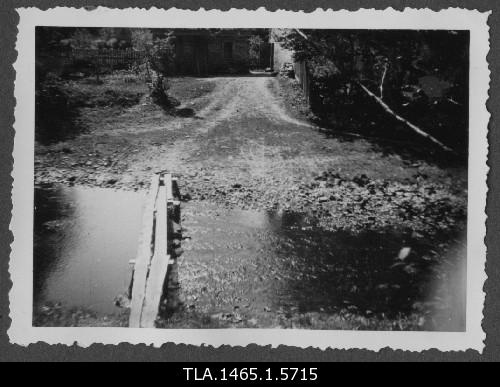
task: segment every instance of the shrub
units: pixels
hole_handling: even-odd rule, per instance
[[[78,108],[85,100],[84,96],[80,93],[66,86],[68,85],[54,74],[49,73],[41,80],[36,83],[35,98],[35,136],[37,140],[43,143],[59,141],[72,136],[80,132],[85,129],[79,119],[79,113]]]
[[[282,45],[293,50],[295,61],[307,61],[311,83],[310,94],[311,108],[317,116],[339,128],[348,127],[351,131],[354,127],[375,136],[407,138],[414,135],[410,130],[396,130],[401,124],[390,116],[362,89],[361,84],[379,97],[397,113],[462,153],[466,152],[468,128],[467,110],[468,100],[468,34],[464,31],[386,31],[336,30],[289,30],[277,37]]]

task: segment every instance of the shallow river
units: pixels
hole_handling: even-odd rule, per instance
[[[296,213],[231,210],[205,202],[182,203],[184,255],[178,260],[182,296],[187,310],[199,315],[233,319],[236,325],[241,320],[251,320],[259,326],[276,326],[278,315],[290,316],[296,313],[315,313],[334,314],[341,310],[348,310],[360,315],[408,313],[419,296],[417,290],[420,285],[412,275],[394,265],[401,247],[411,246],[412,254],[424,254],[431,248],[405,234],[367,232],[359,234],[318,229],[314,219]],[[37,188],[35,192],[34,297],[35,307],[58,303],[67,308],[84,308],[100,316],[110,315],[121,311],[114,304],[115,297],[128,291],[131,272],[129,261],[135,258],[141,229],[145,195],[141,193],[95,188],[50,186]],[[172,326],[183,327],[190,315]]]
[[[139,193],[97,188],[69,187],[58,186],[35,189],[34,296],[35,304],[59,302],[68,307],[85,307],[99,314],[111,314],[118,311],[113,302],[116,296],[126,291],[130,278],[130,260],[135,258],[142,220],[144,195]]]

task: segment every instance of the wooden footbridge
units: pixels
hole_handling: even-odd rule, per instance
[[[154,175],[148,196],[145,211],[142,236],[134,265],[129,297],[131,298],[129,323],[130,327],[153,328],[159,314],[164,310],[174,309],[178,301],[178,293],[177,259],[181,253],[180,196],[177,181],[170,173],[161,172]]]

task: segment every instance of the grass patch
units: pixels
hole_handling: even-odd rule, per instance
[[[129,314],[128,310],[124,310],[120,313],[112,315],[102,316],[98,316],[93,312],[84,308],[78,308],[74,307],[70,308],[65,307],[58,303],[47,303],[47,304],[35,307],[33,311],[33,326],[38,327],[127,327]]]
[[[282,100],[283,100],[288,113],[295,118],[317,121],[317,117],[312,112],[302,89],[299,83],[294,79],[277,75],[274,82],[270,83],[272,92]]]
[[[173,78],[169,79],[170,87],[169,91],[171,95],[182,103],[196,99],[204,96],[210,93],[215,89],[216,83],[213,81],[203,79],[187,77],[181,77],[179,78]]]
[[[143,125],[157,126],[175,116],[188,117],[195,115],[196,111],[204,106],[208,100],[204,97],[214,90],[216,83],[212,81],[190,77],[174,78],[169,79],[170,88],[167,93],[181,105],[186,105],[180,109],[164,110],[144,98],[149,95],[150,90],[142,77],[129,72],[120,71],[101,77],[99,81],[94,78],[86,78],[75,80],[63,80],[56,77],[52,77],[37,85],[36,134],[37,140],[41,143],[46,145],[68,140],[80,134],[108,124],[115,126],[117,122],[128,127],[131,121],[137,120]],[[146,102],[142,106],[138,106],[128,115],[129,110],[142,102]]]
[[[36,139],[43,144],[53,143],[66,140],[88,130],[87,124],[82,117],[82,109],[90,108],[118,107],[122,109],[136,105],[148,90],[146,85],[138,79],[127,77],[119,77],[115,75],[107,76],[98,82],[93,79],[87,78],[75,81],[66,81],[50,74],[36,84]]]
[[[140,100],[148,91],[148,86],[138,77],[130,76],[121,76],[113,74],[102,78],[101,82],[97,82],[92,79],[86,79],[79,81],[72,81],[67,83],[67,87],[71,89],[75,99],[75,103],[80,107],[99,107],[120,106],[125,108],[137,104]]]

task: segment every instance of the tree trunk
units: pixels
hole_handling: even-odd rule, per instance
[[[396,113],[380,98],[373,93],[367,88],[362,84],[358,82],[361,88],[370,96],[389,114],[401,122],[405,123],[409,127],[418,134],[428,139],[440,147],[444,150],[450,152],[454,152],[452,149],[418,127]]]

